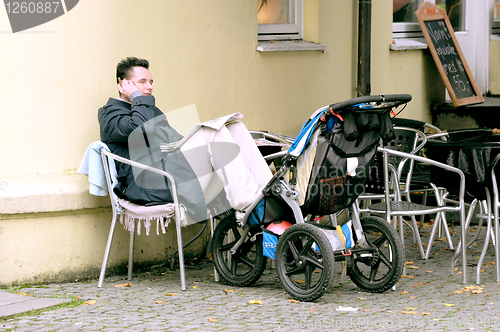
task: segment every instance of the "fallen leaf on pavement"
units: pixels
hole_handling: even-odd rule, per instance
[[[176,293],[166,293],[163,295],[168,296],[175,296],[178,294]]]
[[[416,315],[419,314],[415,311],[401,311],[401,313],[411,315]]]
[[[296,280],[295,282],[299,284],[304,284],[305,282],[305,280]]]
[[[425,313],[421,313],[421,315],[429,315],[432,313],[428,312],[423,312]]]
[[[411,269],[419,269],[419,267],[411,265],[409,265],[408,268]]]
[[[414,278],[414,276],[401,276],[401,278]]]
[[[198,287],[196,286],[191,287],[194,289],[195,289]]]
[[[162,304],[167,302],[162,300],[161,300],[157,300],[156,299],[155,304]]]
[[[215,310],[215,308],[207,308],[207,310]]]
[[[412,311],[414,311],[418,309],[414,307],[413,307],[405,307],[405,310]]]
[[[406,261],[406,265],[409,265],[414,264],[414,261]]]
[[[454,305],[456,304],[444,303],[443,302],[443,306],[452,307],[456,306]]]
[[[410,296],[410,298],[414,299],[418,297],[416,296]]]
[[[119,288],[117,287],[131,287],[131,283],[128,283],[124,284],[118,284],[113,287]]]
[[[367,300],[367,298],[362,297],[358,297],[359,300]]]
[[[248,303],[251,304],[258,304],[262,305],[264,303],[260,300],[249,300]]]
[[[213,323],[217,322],[217,319],[209,318],[207,318],[208,321]]]
[[[405,295],[409,293],[408,291],[404,291],[399,294],[404,295]]]
[[[83,305],[92,305],[96,303],[98,301],[94,300],[90,300],[85,302],[84,301]]]
[[[435,271],[433,270],[428,270],[425,272],[429,273],[433,273]]]
[[[292,299],[288,299],[288,302],[291,303],[300,303],[300,301]]]
[[[224,289],[225,292],[234,292],[234,289]]]
[[[460,294],[464,292],[460,290],[455,290],[457,291],[453,291],[453,293]]]

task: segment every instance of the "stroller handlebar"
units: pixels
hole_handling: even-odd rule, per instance
[[[385,109],[394,107],[411,101],[412,97],[410,94],[391,94],[385,95],[379,94],[381,95],[373,95],[357,97],[349,100],[329,105],[328,108],[333,111],[343,109],[354,105],[366,103],[376,103],[380,105],[384,103],[388,103],[391,105],[384,106],[381,108]]]

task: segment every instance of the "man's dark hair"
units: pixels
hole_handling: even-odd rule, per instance
[[[130,75],[129,76],[131,68],[137,66],[146,68],[147,70],[149,67],[149,63],[146,59],[142,59],[134,57],[127,57],[119,62],[116,69],[116,79],[119,84],[119,80],[128,79]]]

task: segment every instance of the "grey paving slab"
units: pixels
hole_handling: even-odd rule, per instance
[[[46,298],[41,298],[28,296],[9,293],[4,291],[0,291],[0,317],[5,317],[30,311],[50,307],[55,306],[69,300],[68,299]]]
[[[4,291],[0,291],[0,307],[2,306],[9,305],[21,302],[27,301],[30,299],[26,296],[24,296],[6,292]]]

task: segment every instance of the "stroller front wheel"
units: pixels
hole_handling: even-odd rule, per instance
[[[372,216],[361,219],[361,225],[367,241],[366,253],[354,255],[352,268],[348,270],[348,274],[352,281],[359,287],[368,292],[381,293],[388,290],[397,283],[402,274],[404,263],[404,249],[401,241],[394,227],[385,220],[379,217]],[[357,243],[355,249],[362,249]]]
[[[242,244],[234,254],[229,253],[231,249],[242,236],[242,229],[237,226],[236,219],[232,218],[226,218],[219,223],[216,228],[212,240],[212,256],[216,270],[227,283],[234,286],[248,286],[256,282],[262,275],[265,270],[267,259],[263,254],[262,234],[254,236],[260,230],[257,226],[251,230]]]
[[[276,250],[276,266],[278,277],[282,285],[285,289],[293,298],[303,301],[313,301],[321,297],[330,287],[332,282],[334,271],[334,257],[332,248],[328,239],[321,229],[309,224],[301,223],[303,224],[296,224],[287,229],[280,238]]]

